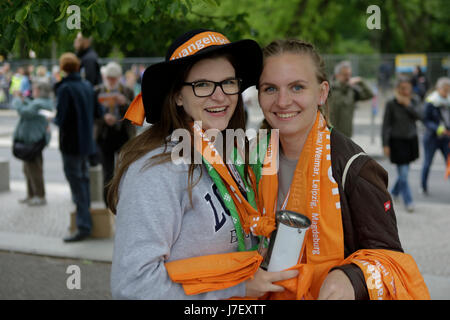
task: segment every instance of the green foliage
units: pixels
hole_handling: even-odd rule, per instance
[[[295,0],[241,0],[237,6],[235,0],[222,0],[218,8],[210,8],[200,5],[194,6],[193,10],[206,15],[210,14],[216,17],[246,14],[246,21],[249,27],[248,31],[242,30],[243,36],[252,38],[258,41],[261,45],[265,45],[275,38],[296,37],[312,42],[323,52],[332,53],[346,53],[350,49],[352,53],[399,52],[446,52],[450,46],[449,21],[450,1],[446,0]],[[368,30],[366,22],[370,15],[365,12],[370,5],[378,5],[381,10],[381,30]]]
[[[253,38],[263,46],[276,38],[294,37],[313,42],[323,53],[426,52],[448,51],[450,44],[449,21],[450,1],[445,0],[243,0],[38,0],[1,0],[0,5],[0,55],[11,53],[16,57],[26,58],[29,50],[33,49],[39,57],[50,57],[52,40],[57,46],[57,54],[73,49],[73,40],[79,30],[67,28],[67,8],[72,4],[81,8],[81,31],[86,35],[91,35],[95,41],[95,46],[100,56],[108,56],[113,50],[127,56],[162,56],[173,39],[187,30],[194,28],[211,28],[224,33],[232,41],[243,38]],[[381,8],[381,30],[369,30],[365,25],[369,16],[366,12],[367,7],[374,4]]]

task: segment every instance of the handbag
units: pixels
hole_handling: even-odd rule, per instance
[[[21,141],[16,140],[13,142],[13,146],[12,151],[14,156],[19,159],[25,161],[31,161],[35,159],[42,151],[46,145],[46,141],[45,137],[40,140],[36,142],[32,143],[25,143]]]

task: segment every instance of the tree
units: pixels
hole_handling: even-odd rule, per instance
[[[96,42],[99,54],[103,56],[108,54],[113,47],[120,48],[126,55],[163,55],[169,42],[188,28],[203,26],[213,26],[214,22],[207,18],[197,19],[193,22],[184,18],[191,9],[193,3],[201,2],[211,6],[218,6],[217,0],[132,0],[128,1],[114,0],[41,0],[26,1],[8,0],[0,2],[0,54],[7,54],[16,47],[22,58],[26,58],[29,48],[39,52],[38,56],[45,56],[45,51],[50,52],[49,48],[53,40],[62,46],[62,51],[73,50],[71,46],[74,38],[80,30],[68,28],[67,20],[71,15],[66,11],[70,4],[80,7],[81,29],[84,35],[92,36]]]
[[[227,35],[232,41],[242,38],[252,38],[264,46],[275,38],[296,37],[312,42],[324,53],[360,53],[445,52],[450,46],[449,21],[450,1],[445,0],[256,0],[45,0],[2,0],[0,4],[0,54],[12,53],[25,59],[30,49],[36,51],[38,57],[49,57],[54,42],[59,46],[57,54],[73,49],[72,43],[78,30],[67,28],[67,21],[71,16],[66,12],[69,5],[79,6],[82,33],[93,36],[99,56],[108,56],[114,49],[126,56],[163,56],[171,41],[186,30],[201,27],[214,29]],[[381,13],[381,30],[369,30],[366,25],[368,17],[366,10],[369,5],[379,5]]]
[[[312,42],[323,52],[330,53],[344,53],[439,52],[446,52],[450,46],[450,41],[448,12],[450,12],[450,1],[446,0],[294,0],[241,0],[237,6],[235,0],[221,0],[219,7],[213,8],[198,4],[194,5],[190,14],[199,12],[203,15],[213,16],[220,21],[220,16],[231,16],[244,13],[249,27],[249,31],[242,30],[244,37],[249,37],[258,41],[261,45],[265,45],[275,38],[296,37]],[[381,12],[381,30],[371,30],[367,28],[366,22],[369,17],[366,11],[370,5],[377,5]]]

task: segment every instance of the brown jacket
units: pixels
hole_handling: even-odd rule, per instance
[[[347,172],[344,187],[342,179],[347,162],[354,155],[363,152],[362,148],[334,128],[331,134],[331,156],[333,175],[339,187],[344,234],[344,256],[347,257],[351,254],[361,249],[385,249],[403,252],[399,238],[395,213],[391,197],[387,189],[388,183],[388,174],[377,162],[367,155],[361,155],[353,161]],[[355,299],[369,299],[363,272],[354,264],[333,268],[343,270],[349,278],[355,290]]]

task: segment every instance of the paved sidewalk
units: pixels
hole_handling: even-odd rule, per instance
[[[48,204],[44,206],[32,207],[19,203],[18,200],[24,197],[26,193],[25,181],[10,181],[10,192],[0,193],[0,250],[20,252],[34,254],[109,262],[112,262],[113,239],[90,239],[76,243],[67,244],[62,241],[63,237],[69,234],[70,212],[74,211],[75,207],[71,201],[69,185],[58,183],[46,183],[47,200]],[[93,202],[92,208],[102,208],[104,204]]]

